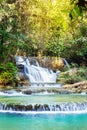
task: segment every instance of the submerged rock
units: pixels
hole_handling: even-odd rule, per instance
[[[55,104],[48,104],[50,103],[46,104],[31,104],[27,105],[17,104],[0,104],[0,110],[6,111],[10,111],[8,112],[13,111],[15,112],[16,111],[22,112],[21,111],[23,112],[30,111],[51,111],[62,112],[60,111],[64,112],[75,111],[73,112],[78,111],[87,111],[87,102],[78,103],[78,102],[71,103],[65,102],[67,103],[60,103],[62,102]]]
[[[72,90],[68,90],[67,88],[67,90],[63,88],[48,88],[42,87],[44,88],[40,87],[42,88],[30,88],[21,90],[22,92],[23,93],[28,95],[33,94],[46,93],[51,94],[55,93],[53,94],[71,94],[76,92]]]

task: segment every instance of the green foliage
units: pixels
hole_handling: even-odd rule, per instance
[[[13,55],[13,56],[18,53],[18,51],[23,53],[26,52],[27,56],[37,56],[38,51],[42,51],[43,55],[58,56],[64,57],[69,59],[76,56],[79,57],[84,57],[87,51],[86,43],[87,39],[87,26],[86,22],[83,22],[83,25],[81,25],[82,21],[82,15],[85,14],[83,10],[82,5],[84,8],[84,1],[82,0],[82,2],[79,0],[68,0],[60,0],[62,1],[54,0],[48,0],[44,2],[43,0],[37,1],[39,0],[23,0],[19,1],[13,0],[4,0],[0,1],[0,61],[6,63],[11,55]],[[71,19],[69,18],[72,17]]]
[[[19,34],[21,34],[19,26],[18,18],[18,14],[15,5],[16,7],[16,5],[15,1],[9,1],[11,0],[7,1],[3,0],[0,4],[0,61],[2,62],[6,62],[8,59],[10,55],[15,55],[16,52],[18,47],[18,43],[19,41],[23,43],[24,42],[24,38]],[[13,3],[8,3],[11,2]]]
[[[82,81],[87,80],[87,68],[85,67],[79,67],[78,69],[77,67],[77,72],[74,73],[69,71],[62,73],[61,74],[59,77],[59,78],[61,82],[71,84]],[[74,71],[73,68],[72,71]]]
[[[79,67],[78,64],[72,62],[70,66],[71,68],[75,68],[76,66],[76,68]]]
[[[64,44],[62,40],[56,40],[51,43],[48,43],[46,47],[46,51],[45,49],[46,53],[44,54],[48,55],[53,56],[61,56],[62,54],[62,52],[64,48]]]
[[[84,23],[79,24],[77,30],[76,29],[74,35],[71,39],[70,36],[69,38],[70,34],[69,35],[64,41],[63,48],[63,50],[61,54],[61,57],[66,57],[70,62],[74,62],[78,64],[80,64],[86,60],[87,58],[87,32],[86,34],[87,30],[87,23],[83,22]]]
[[[62,0],[62,2],[55,0],[57,1],[52,0],[52,1],[49,0],[44,2],[43,0],[39,1],[38,0],[34,0],[32,1],[21,1],[23,2],[18,1],[16,8],[18,12],[20,25],[21,27],[21,31],[29,38],[31,42],[29,42],[25,41],[26,46],[28,46],[28,48],[24,47],[26,48],[26,52],[29,52],[32,54],[28,54],[31,55],[33,55],[37,53],[37,52],[41,50],[43,53],[44,54],[50,54],[54,55],[58,54],[58,50],[56,49],[57,45],[60,46],[58,42],[61,35],[64,35],[64,31],[66,31],[68,27],[69,20],[68,11],[64,12],[62,11],[64,10],[68,10],[68,8],[70,5],[69,0],[67,0],[67,2],[64,0]],[[54,52],[51,51],[53,47],[54,46],[48,47],[52,45],[51,44],[55,46],[54,48]],[[31,53],[31,50],[34,52],[34,53]],[[49,52],[49,47],[50,49],[50,51]],[[63,3],[65,4],[62,4]],[[28,50],[29,48],[29,51]]]
[[[72,47],[73,47],[75,52],[74,53],[78,56],[84,56],[85,53],[87,53],[87,41],[86,37],[79,37],[81,38],[76,39],[78,38],[74,39],[74,41],[72,43]]]
[[[77,76],[76,74],[71,76],[70,77],[67,73],[67,75],[63,75],[65,76],[59,78],[62,78],[62,81],[60,81],[66,84],[72,84],[77,82],[82,81],[82,80],[81,76]]]
[[[10,63],[5,64],[7,65],[2,65],[1,63],[0,68],[0,83],[4,85],[8,84],[9,83],[13,83],[11,82],[15,81],[17,72],[17,68],[14,64],[9,62]]]
[[[81,18],[83,18],[84,12],[85,11],[87,10],[87,1],[85,0],[71,0],[71,5],[72,7],[70,11],[69,15],[72,21],[76,16],[79,17],[81,16]]]

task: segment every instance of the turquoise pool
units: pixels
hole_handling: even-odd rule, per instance
[[[18,114],[4,113],[0,113],[0,130],[87,130],[87,114],[27,114],[29,115],[22,114]]]
[[[47,112],[45,110],[43,114],[42,110],[39,114],[39,111],[37,112],[34,111],[34,113],[30,111],[29,113],[28,111],[22,112],[22,111],[17,113],[17,111],[13,111],[13,114],[9,108],[9,113],[0,108],[0,130],[87,130],[87,111],[83,113],[82,112],[74,111],[73,113],[70,111],[63,112],[59,111],[59,113],[53,111]],[[4,95],[0,95],[0,103],[9,104],[27,104],[25,105],[31,104],[35,104],[33,103],[40,104],[47,104],[64,103],[77,103],[77,107],[79,102],[80,103],[87,102],[87,95],[58,95],[54,94],[56,95],[31,95],[27,96],[23,95],[16,96],[8,95],[10,96]],[[86,105],[86,111],[87,109],[87,103]]]

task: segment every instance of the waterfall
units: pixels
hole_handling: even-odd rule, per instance
[[[50,104],[31,104],[27,105],[21,104],[3,104],[5,103],[1,104],[0,105],[0,111],[8,111],[8,112],[13,111],[16,112],[14,111],[19,111],[26,112],[30,111],[34,112],[32,111],[38,112],[36,111],[41,112],[45,111],[56,112],[76,112],[81,111],[79,112],[83,111],[87,112],[87,102],[82,102],[84,103],[64,103]]]
[[[68,69],[70,69],[70,65],[69,64],[65,58],[62,58],[64,62],[64,63]]]
[[[54,82],[55,84],[56,80],[56,79],[60,71],[54,72],[53,71],[46,68],[40,67],[38,61],[36,59],[32,59],[32,63],[31,63],[29,58],[25,58],[20,56],[16,56],[18,57],[15,57],[17,66],[22,65],[24,69],[24,72],[27,77],[31,83],[39,83],[37,82],[41,83],[45,82],[43,83],[53,83]]]

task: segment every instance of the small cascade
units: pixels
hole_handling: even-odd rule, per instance
[[[70,65],[69,64],[65,58],[62,58],[64,63],[68,69],[70,69]]]
[[[26,112],[31,111],[38,112],[36,111],[41,112],[45,111],[56,112],[71,112],[86,111],[87,113],[87,102],[83,102],[85,103],[65,103],[51,104],[32,104],[26,105],[18,104],[20,105],[16,104],[3,104],[5,103],[1,104],[0,105],[0,111],[8,111],[8,112],[12,111],[16,112],[14,111]]]
[[[60,71],[54,72],[53,71],[46,68],[40,67],[38,61],[35,59],[30,60],[29,58],[25,58],[20,56],[16,56],[18,57],[15,57],[17,66],[21,66],[19,65],[23,66],[23,70],[25,74],[31,83],[53,83],[54,82],[55,84],[56,80],[56,79]]]

